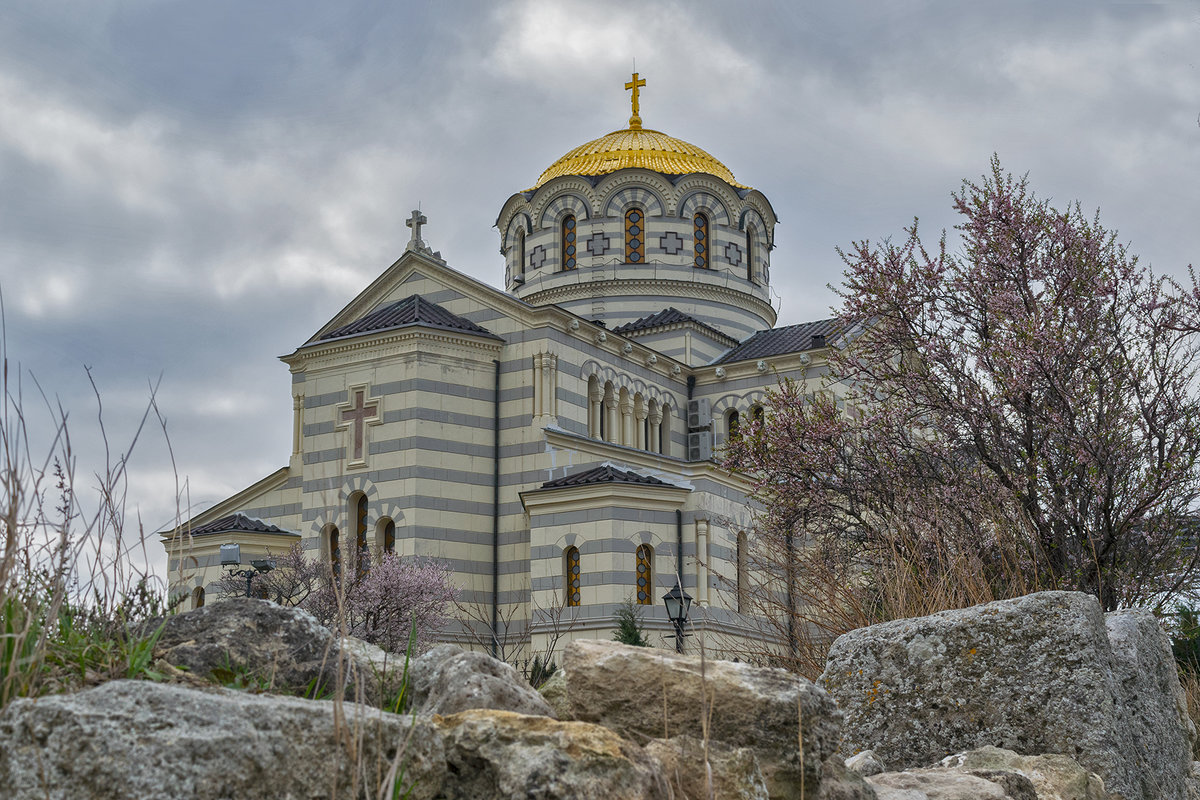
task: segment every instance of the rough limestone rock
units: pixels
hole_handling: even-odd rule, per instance
[[[409,737],[412,719],[345,702],[341,730],[358,730],[358,758],[348,757],[331,702],[215,689],[204,691],[144,681],[114,681],[75,694],[16,700],[0,713],[0,793],[9,800],[124,800],[131,797],[206,800],[286,798],[373,798],[399,747],[403,745],[409,772],[424,777],[411,796],[417,800],[431,799],[447,768],[440,735],[429,720],[418,720]]]
[[[436,716],[431,719],[442,734],[447,769],[437,795],[440,800],[507,800],[511,798],[534,798],[538,800],[574,800],[578,798],[602,798],[606,800],[668,800],[671,792],[658,764],[640,747],[599,726],[578,722],[560,722],[541,716],[527,716],[504,711],[472,710],[445,717]],[[413,772],[419,788],[425,783],[420,772]]]
[[[987,778],[962,772],[936,769],[917,769],[901,772],[882,773],[866,779],[875,789],[878,800],[1039,800],[1030,782],[1013,773],[1006,773],[1025,782],[1019,788],[992,781]]]
[[[835,754],[824,764],[821,784],[817,800],[876,800],[877,796],[874,787],[866,781],[864,776],[847,768],[845,761]]]
[[[845,760],[845,766],[850,770],[866,777],[887,771],[885,766],[873,750],[864,750]]]
[[[410,663],[409,678],[412,706],[419,713],[448,715],[471,709],[491,709],[555,718],[554,711],[542,698],[511,666],[480,652],[466,651],[455,645],[446,644],[435,647]]]
[[[354,698],[356,689],[362,689],[367,700],[374,701],[380,688],[388,685],[403,665],[403,658],[392,657],[396,670],[381,668],[388,656],[377,647],[358,641],[343,649],[336,636],[305,611],[257,599],[233,598],[165,619],[153,656],[198,676],[226,682],[230,675],[270,691],[307,694],[316,689],[316,696],[329,695],[340,682],[347,697]],[[339,672],[339,657],[344,661]]]
[[[566,670],[560,668],[537,690],[554,712],[554,717],[563,721],[568,721],[572,719],[567,698]]]
[[[821,680],[845,714],[842,750],[848,754],[871,748],[893,769],[935,763],[949,754],[994,744],[1024,754],[1061,753],[1100,775],[1111,794],[1131,799],[1178,800],[1185,795],[1176,764],[1142,764],[1118,671],[1100,607],[1091,595],[1068,592],[1046,592],[916,619],[899,620],[852,631],[834,641]]]
[[[1097,775],[1089,772],[1072,759],[1061,755],[1023,756],[1011,751],[990,746],[948,757],[939,766],[973,773],[1006,771],[1018,773],[1029,779],[1036,791],[1038,800],[1109,800],[1110,796],[1105,790],[1103,782]]]
[[[1137,770],[1155,780],[1156,798],[1184,798],[1187,794],[1187,783],[1191,768],[1192,748],[1196,732],[1187,712],[1186,700],[1168,638],[1151,612],[1144,609],[1111,612],[1105,615],[1106,630],[1115,659],[1115,677],[1121,692],[1121,703],[1124,707],[1124,723],[1131,729],[1133,749],[1129,754]]]
[[[838,748],[841,715],[825,690],[784,670],[757,668],[739,662],[707,661],[658,649],[633,647],[602,640],[573,640],[564,652],[569,706],[575,719],[597,723],[637,742],[683,734],[704,738],[703,717],[709,715],[709,740],[720,741],[735,748],[748,747],[754,751],[772,798],[814,798],[820,788],[823,764]],[[803,759],[798,741],[803,740]]]
[[[687,735],[652,740],[644,746],[645,751],[661,765],[662,771],[677,797],[702,800],[712,797],[724,800],[768,800],[767,786],[753,752],[747,748],[734,748],[720,742],[710,741],[706,752],[703,740]]]

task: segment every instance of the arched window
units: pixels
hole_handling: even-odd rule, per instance
[[[355,561],[356,577],[361,578],[369,570],[369,555],[367,535],[367,498],[365,494],[358,493],[351,504],[355,522]]]
[[[764,408],[760,405],[755,405],[750,408],[752,422],[759,426],[763,424],[765,416]]]
[[[197,609],[203,607],[205,603],[205,590],[202,586],[198,586],[193,589],[192,596],[193,609]]]
[[[735,409],[731,409],[727,412],[726,419],[726,423],[727,439],[732,439],[736,438],[740,435],[739,431],[740,423],[739,412]]]
[[[737,610],[740,614],[745,612],[747,605],[747,595],[748,591],[746,562],[747,556],[747,536],[744,531],[737,534],[736,545],[736,590]]]
[[[329,526],[327,536],[327,543],[332,573],[335,580],[341,579],[342,563],[342,557],[340,549],[339,534],[339,529],[335,526]]]
[[[513,276],[520,277],[524,275],[526,263],[526,234],[523,228],[518,230],[517,234],[516,261]]]
[[[637,603],[641,605],[653,605],[653,548],[647,544],[637,546],[636,553],[636,571]]]
[[[645,224],[644,213],[641,209],[634,207],[627,211],[625,217],[625,263],[639,264],[644,262],[645,256]]]
[[[393,520],[385,517],[380,521],[377,531],[377,547],[385,554],[395,554],[395,540],[396,528]]]
[[[572,215],[567,215],[562,222],[562,270],[574,270],[577,266],[577,229],[576,218]]]
[[[747,224],[745,240],[745,249],[747,262],[746,267],[746,279],[749,281],[753,280],[754,272],[754,259],[755,255],[754,248],[754,228]]]
[[[658,433],[657,452],[664,455],[670,455],[670,437],[671,411],[670,407],[664,404],[662,408],[661,421]]]
[[[701,212],[697,212],[694,216],[694,267],[699,268],[709,268],[710,264],[709,248],[709,222],[707,216]]]
[[[564,554],[564,568],[565,576],[564,589],[566,606],[571,607],[578,607],[580,603],[580,579],[581,575],[580,564],[580,554],[577,547],[572,546],[567,548]]]

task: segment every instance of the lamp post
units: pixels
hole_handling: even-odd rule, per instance
[[[247,598],[252,597],[252,581],[254,576],[268,573],[276,567],[276,561],[272,559],[251,560],[252,569],[231,569],[240,565],[240,544],[224,544],[220,546],[221,563],[222,567],[230,567],[230,575],[245,578],[247,586],[246,593]]]
[[[674,624],[677,653],[683,653],[683,640],[685,636],[684,627],[687,621],[688,613],[693,598],[682,589],[681,585],[677,582],[676,586],[671,589],[662,599],[666,608],[668,617]]]

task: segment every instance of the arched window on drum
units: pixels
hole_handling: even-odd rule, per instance
[[[694,245],[694,267],[699,268],[710,269],[709,219],[703,212],[697,212],[694,216],[694,231],[693,235]]]
[[[577,257],[577,225],[575,216],[567,215],[562,222],[562,240],[561,244],[562,256],[562,270],[575,270],[578,264]]]
[[[638,264],[644,263],[645,257],[645,215],[642,209],[635,207],[627,211],[625,217],[625,263]]]

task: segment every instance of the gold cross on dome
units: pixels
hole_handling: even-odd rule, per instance
[[[631,81],[624,84],[625,90],[632,90],[632,115],[629,122],[630,129],[639,129],[642,127],[639,112],[639,88],[646,85],[645,79],[639,79],[639,73],[633,72]]]

